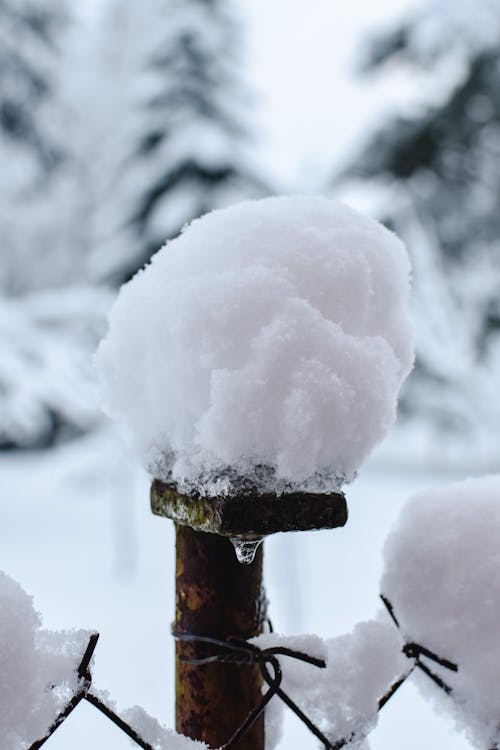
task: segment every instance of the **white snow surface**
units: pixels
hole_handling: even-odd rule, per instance
[[[282,688],[328,738],[332,744],[346,738],[352,747],[367,748],[365,741],[366,735],[376,726],[378,719],[378,702],[388,691],[393,683],[409,670],[408,660],[402,653],[402,640],[394,625],[377,620],[357,623],[350,634],[324,640],[315,635],[284,636],[273,633],[260,636],[253,641],[261,648],[283,646],[326,660],[326,668],[321,668],[288,656],[278,655],[283,674]],[[266,734],[275,744],[279,739],[277,725],[278,717],[273,713],[271,727],[266,722]],[[267,750],[271,747],[266,738]]]
[[[15,580],[0,571],[0,733],[2,750],[22,750],[29,747],[35,740],[42,739],[59,712],[66,704],[78,687],[77,669],[85,650],[90,633],[86,631],[52,631],[42,630],[40,617],[33,607],[32,599]]]
[[[175,481],[181,489],[209,495],[230,494],[240,490],[242,477],[260,491],[330,490],[353,478],[359,466],[394,421],[398,389],[411,368],[413,357],[412,335],[407,312],[409,262],[403,245],[393,234],[374,221],[323,197],[278,197],[240,203],[197,219],[155,255],[150,264],[122,288],[109,320],[109,331],[97,354],[106,410],[132,432],[149,471],[160,479]]]
[[[174,730],[164,727],[158,720],[151,716],[141,706],[133,706],[125,711],[123,715],[124,720],[138,733],[140,737],[151,744],[155,750],[191,750],[210,750],[204,742],[193,740],[181,734],[177,734]]]
[[[459,668],[457,674],[429,661],[428,666],[452,688],[452,698],[448,697],[423,675],[419,682],[421,689],[438,701],[439,709],[452,712],[460,728],[465,729],[468,739],[478,748],[492,747],[500,739],[499,728],[498,682],[500,671],[500,642],[498,636],[498,624],[500,617],[500,554],[498,541],[500,526],[500,476],[487,476],[454,483],[437,490],[416,495],[403,509],[398,522],[387,541],[385,549],[385,570],[382,580],[382,591],[391,601],[405,637],[456,663]]]

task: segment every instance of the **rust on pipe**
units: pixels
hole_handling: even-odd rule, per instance
[[[262,584],[262,546],[258,549],[252,564],[244,565],[237,562],[232,544],[227,537],[193,530],[190,526],[176,525],[176,608],[175,631],[179,634],[207,636],[223,639],[233,636],[245,640],[261,633],[266,615],[266,602]],[[218,748],[227,742],[261,698],[261,678],[257,665],[217,663],[198,665],[189,664],[184,658],[199,659],[219,653],[217,647],[200,643],[176,641],[176,730],[192,739],[203,740],[212,748]],[[262,715],[238,744],[238,750],[264,750],[264,720]]]

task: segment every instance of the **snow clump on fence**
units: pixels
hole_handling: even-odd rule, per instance
[[[358,747],[377,724],[380,701],[390,689],[409,669],[408,659],[402,653],[402,638],[392,624],[375,620],[357,623],[352,633],[324,640],[315,635],[281,636],[274,633],[260,636],[253,641],[261,648],[286,647],[326,660],[326,668],[322,669],[289,657],[280,655],[279,659],[283,675],[282,688],[328,738],[333,745],[341,740],[345,740]],[[276,726],[270,726],[270,734],[276,744],[280,740]],[[268,734],[268,727],[266,722],[266,739]],[[272,716],[276,723],[278,717]]]
[[[500,671],[500,641],[499,634],[500,608],[500,476],[488,476],[455,483],[440,489],[418,494],[403,509],[396,527],[388,538],[385,550],[385,570],[382,580],[382,591],[392,604],[406,641],[415,642],[457,665],[459,670],[455,673],[429,661],[427,665],[453,689],[449,697],[422,674],[419,683],[422,690],[439,701],[439,709],[450,710],[473,744],[479,748],[493,747],[500,739],[500,709],[498,699],[498,686]]]
[[[76,691],[78,684],[77,670],[89,638],[87,630],[54,632],[41,629],[40,617],[33,607],[32,599],[15,580],[0,571],[0,733],[2,750],[22,750],[44,736],[59,712]]]
[[[210,750],[204,742],[193,740],[183,735],[177,733],[173,730],[165,727],[159,723],[157,719],[151,716],[141,706],[134,706],[127,709],[123,714],[123,719],[137,732],[140,737],[146,741],[156,750]]]
[[[246,202],[207,214],[187,227],[180,236],[166,244],[153,258],[150,264],[122,288],[109,320],[109,331],[97,354],[106,409],[132,432],[149,470],[159,479],[176,482],[180,490],[208,495],[237,493],[242,477],[258,491],[331,491],[352,479],[361,463],[395,419],[397,393],[413,362],[412,336],[407,309],[410,264],[404,247],[395,235],[373,220],[326,198],[311,197],[278,197]]]

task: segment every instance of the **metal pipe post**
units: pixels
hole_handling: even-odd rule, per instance
[[[176,615],[174,629],[178,638],[176,646],[176,730],[194,739],[203,740],[212,748],[219,748],[227,742],[261,700],[261,676],[257,665],[213,662],[208,664],[196,664],[187,662],[220,655],[220,647],[185,639],[192,637],[209,637],[224,641],[231,637],[247,640],[261,633],[266,616],[266,602],[262,585],[262,546],[256,547],[265,535],[277,532],[341,527],[347,522],[347,504],[342,493],[319,494],[293,493],[285,495],[263,494],[247,491],[237,496],[208,498],[197,495],[190,496],[180,493],[175,485],[154,480],[151,491],[151,506],[154,514],[172,519],[176,525]],[[248,732],[238,741],[237,750],[264,750],[264,719],[262,715]],[[241,559],[250,564],[238,563],[232,541]]]
[[[254,561],[249,565],[242,565],[237,561],[232,544],[228,537],[193,530],[190,526],[176,525],[176,606],[175,633],[179,636],[208,636],[223,640],[231,636],[246,640],[261,633],[266,614],[266,603],[262,585],[262,546],[257,550]],[[176,644],[176,727],[177,731],[194,739],[203,740],[212,748],[218,748],[229,740],[261,698],[261,679],[258,667],[254,664],[213,663],[202,665],[191,664],[184,660],[205,658],[220,652],[218,647],[201,643],[178,640]],[[238,750],[264,750],[264,719],[262,715],[238,744]]]

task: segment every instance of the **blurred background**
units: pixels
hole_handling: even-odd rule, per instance
[[[148,515],[147,480],[129,447],[101,414],[91,356],[106,327],[106,314],[119,287],[188,221],[209,210],[244,199],[279,193],[319,193],[340,199],[379,218],[406,241],[414,267],[413,306],[417,346],[416,366],[401,397],[399,422],[348,492],[352,516],[348,530],[269,539],[267,557],[268,587],[277,630],[336,635],[376,611],[382,542],[400,505],[416,489],[499,468],[500,278],[500,0],[380,0],[376,3],[289,0],[141,0],[0,0],[0,488],[1,492],[0,565],[32,593],[49,627],[90,626],[102,630],[95,678],[124,705],[138,702],[172,726],[172,647],[167,633],[173,606],[173,543],[170,525]],[[426,741],[460,749],[469,745],[409,687],[397,703],[386,708],[372,748],[416,747]],[[127,748],[129,743],[83,710],[52,739],[52,746]],[[286,748],[315,747],[293,722],[287,728]],[[337,586],[330,571],[342,570]]]

